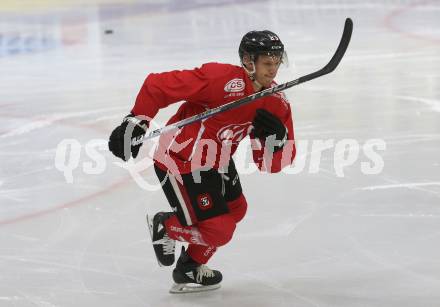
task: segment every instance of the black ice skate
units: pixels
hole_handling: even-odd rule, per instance
[[[166,232],[164,221],[170,217],[175,213],[169,212],[159,212],[151,219],[147,214],[147,220],[149,227],[150,233],[152,240],[153,246],[158,262],[160,266],[170,266],[174,263],[175,259],[175,240],[171,239]]]
[[[186,252],[184,247],[182,247],[182,251],[172,275],[175,283],[170,290],[170,293],[187,293],[214,290],[220,288],[220,283],[222,280],[222,274],[218,271],[212,270],[205,265],[197,263],[189,257],[189,256]]]

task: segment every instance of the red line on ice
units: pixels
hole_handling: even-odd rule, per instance
[[[62,209],[70,208],[81,204],[90,200],[98,197],[129,182],[130,177],[115,183],[109,186],[104,189],[88,195],[72,201],[50,208],[32,213],[23,215],[18,217],[4,220],[0,220],[0,226],[8,225],[13,224],[40,217],[49,214],[53,213]]]

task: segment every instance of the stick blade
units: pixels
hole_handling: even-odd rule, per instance
[[[300,79],[294,80],[298,82],[294,85],[306,82],[324,75],[330,73],[335,70],[338,65],[342,59],[349,45],[352,34],[353,28],[353,23],[351,18],[346,18],[345,22],[342,36],[336,51],[329,62],[321,69],[315,72],[299,78]]]
[[[331,72],[336,68],[343,57],[349,45],[349,43],[351,39],[353,28],[353,22],[351,18],[346,18],[345,22],[342,36],[339,44],[335,53],[329,62],[323,69],[325,73],[329,73]]]

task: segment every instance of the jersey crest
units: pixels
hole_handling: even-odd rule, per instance
[[[217,140],[221,143],[228,143],[237,144],[245,137],[249,134],[252,128],[251,122],[245,122],[247,123],[239,124],[231,124],[224,127],[220,129],[217,133]]]

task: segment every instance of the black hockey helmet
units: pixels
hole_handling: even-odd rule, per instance
[[[245,55],[249,55],[251,61],[255,61],[259,55],[279,56],[283,62],[285,57],[284,46],[279,37],[274,33],[268,30],[263,31],[250,31],[244,35],[239,46],[239,55],[241,63],[243,64],[243,59]]]

